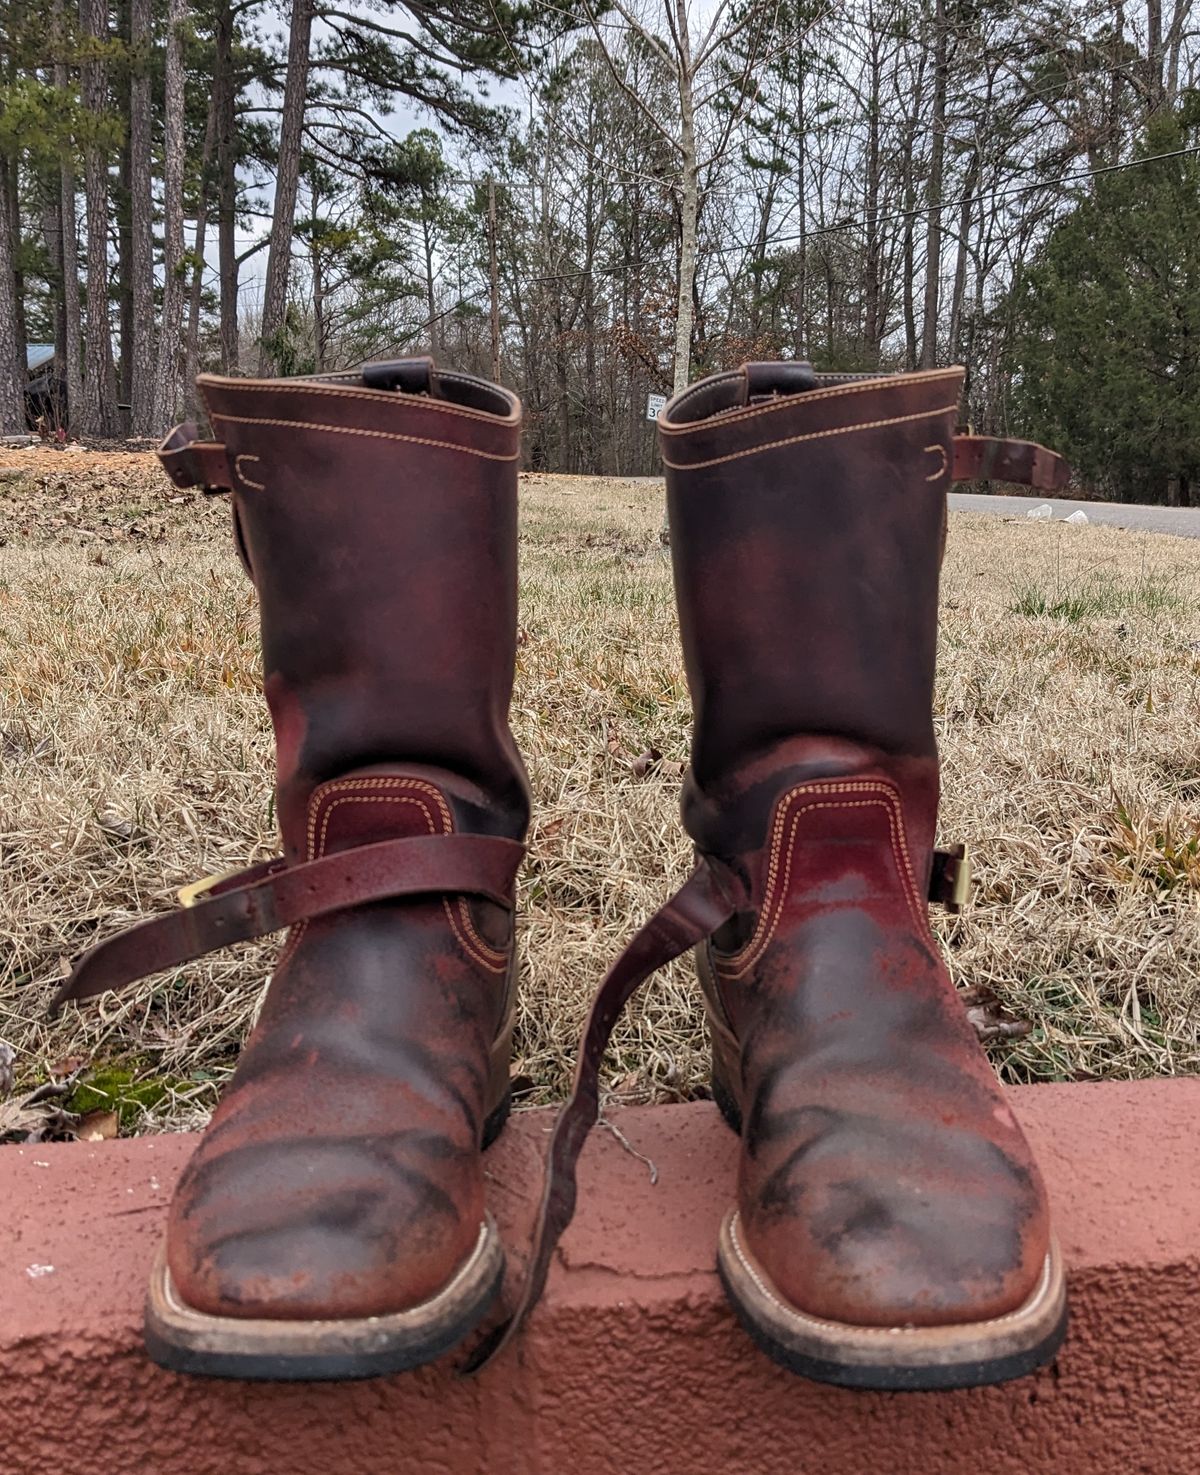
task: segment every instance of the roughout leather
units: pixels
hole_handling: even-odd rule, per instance
[[[421,396],[349,382],[199,380],[220,455],[192,460],[228,469],[238,543],[260,597],[265,681],[278,757],[277,807],[286,860],[293,865],[396,838],[461,834],[523,839],[530,811],[525,775],[508,726],[516,634],[516,498],[520,406],[513,396],[484,382],[424,372]],[[449,895],[376,902],[302,923],[291,931],[239,1068],[176,1191],[168,1224],[167,1263],[180,1298],[199,1311],[229,1317],[352,1318],[402,1311],[438,1293],[472,1251],[484,1213],[480,1133],[507,1086],[506,1034],[513,1004],[511,909]]]
[[[782,1298],[811,1316],[868,1326],[935,1325],[992,1318],[1019,1307],[1035,1288],[1050,1243],[1046,1196],[1029,1148],[965,1016],[929,928],[926,911],[939,792],[932,710],[940,549],[962,371],[952,369],[825,386],[748,403],[727,374],[683,393],[660,416],[675,578],[696,729],[682,815],[700,851],[738,874],[750,900],[700,951],[721,1084],[734,1098],[743,1123],[737,1202],[746,1244]]]

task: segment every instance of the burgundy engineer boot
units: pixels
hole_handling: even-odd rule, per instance
[[[79,964],[60,998],[82,998],[188,961],[232,942],[290,929],[260,1016],[211,1124],[178,1184],[146,1305],[146,1341],[154,1360],[180,1371],[246,1378],[351,1378],[396,1371],[429,1361],[459,1342],[485,1315],[503,1277],[504,1253],[484,1201],[481,1150],[499,1133],[509,1106],[508,1062],[515,1000],[512,906],[529,809],[526,778],[507,723],[516,641],[516,505],[520,405],[506,390],[462,374],[436,373],[430,360],[401,360],[355,373],[279,381],[200,379],[216,441],[203,444],[188,425],[170,435],[159,454],[173,482],[231,492],[236,543],[260,597],[266,695],[276,735],[281,860],[192,890],[192,905],[97,945]]]
[[[1052,488],[1066,480],[1065,463],[1033,444],[954,436],[960,369],[880,377],[816,375],[806,363],[755,364],[699,382],[672,399],[659,417],[683,650],[695,717],[691,770],[684,783],[683,817],[700,859],[691,881],[638,935],[601,986],[584,1038],[575,1088],[553,1140],[542,1224],[518,1320],[537,1299],[553,1245],[573,1212],[575,1159],[596,1111],[599,1060],[620,1006],[649,971],[694,943],[712,1033],[714,1097],[742,1141],[736,1200],[720,1230],[719,1269],[732,1305],[759,1345],[781,1364],[812,1378],[858,1388],[932,1389],[996,1382],[1028,1372],[1052,1357],[1065,1331],[1065,1284],[1041,1179],[1027,1143],[957,997],[928,924],[928,899],[960,903],[966,875],[962,853],[934,850],[939,781],[932,715],[938,584],[948,488],[955,476],[996,476]]]

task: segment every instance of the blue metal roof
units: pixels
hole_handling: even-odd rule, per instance
[[[32,373],[48,364],[54,357],[55,349],[53,344],[27,344],[27,371]]]

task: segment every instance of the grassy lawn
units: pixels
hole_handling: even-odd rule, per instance
[[[46,1021],[45,1003],[68,958],[97,936],[171,902],[184,882],[274,854],[269,725],[260,699],[254,595],[231,550],[225,502],[173,491],[148,456],[35,451],[6,454],[23,476],[0,482],[0,1036],[0,1136],[58,1109],[117,1111],[123,1132],[199,1126],[211,1109],[260,997],[276,944],[246,946]],[[1200,541],[1045,523],[953,516],[945,573],[936,714],[944,762],[942,837],[971,844],[978,878],[973,905],[959,919],[934,914],[954,974],[1006,1080],[1121,1078],[1200,1071]],[[517,1067],[530,1103],[563,1095],[587,1003],[608,959],[687,871],[691,852],[676,815],[690,720],[666,562],[659,544],[660,494],[652,484],[532,475],[523,480],[522,610],[514,720],[537,802],[520,902],[525,985]],[[618,1028],[606,1075],[614,1100],[686,1099],[704,1088],[708,1066],[697,994],[684,964],[648,985]],[[17,1111],[21,1097],[52,1079],[68,1081],[62,1100]]]

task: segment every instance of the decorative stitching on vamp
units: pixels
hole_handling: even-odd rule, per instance
[[[890,784],[876,780],[834,781],[801,784],[788,792],[779,803],[774,820],[763,904],[755,932],[744,948],[720,965],[721,974],[730,980],[741,978],[764,952],[776,932],[788,894],[796,834],[803,816],[813,810],[883,807],[888,817],[894,861],[905,888],[905,897],[918,928],[929,931],[928,914],[922,907],[911,863],[898,793]],[[874,799],[818,800],[797,805],[794,801],[808,794],[875,794]],[[780,857],[785,848],[783,833],[787,826],[786,858],[780,880]]]
[[[771,450],[817,439],[861,432],[933,417],[956,409],[956,405],[950,404],[902,416],[805,433],[756,445],[710,459],[687,463],[674,463],[663,456],[664,464],[672,469],[684,471],[698,470],[726,463]]]

